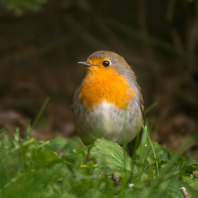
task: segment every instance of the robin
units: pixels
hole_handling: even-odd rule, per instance
[[[134,139],[136,136],[142,129],[141,125],[138,119],[144,124],[144,103],[140,88],[136,80],[136,75],[124,58],[116,53],[108,51],[96,51],[88,57],[87,61],[77,63],[86,67],[86,75],[78,87],[74,94],[72,107],[73,111],[74,124],[77,132],[85,145],[93,144],[95,140],[102,137],[108,140],[114,141],[120,145],[124,145],[124,142],[134,146]],[[87,161],[89,158],[89,149],[88,151]]]

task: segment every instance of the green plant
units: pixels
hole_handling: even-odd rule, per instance
[[[160,197],[164,198],[169,197],[184,197],[180,189],[184,186],[190,197],[198,197],[198,181],[197,176],[198,162],[192,160],[187,157],[180,157],[172,154],[167,150],[155,142],[148,143],[143,143],[137,150],[135,159],[128,157],[123,149],[116,143],[103,139],[98,139],[91,149],[91,155],[94,159],[85,164],[86,153],[85,148],[79,147],[79,138],[69,139],[65,139],[61,137],[57,137],[49,141],[37,141],[29,137],[21,142],[18,133],[15,133],[13,139],[9,139],[5,133],[3,138],[0,142],[0,197],[10,198],[17,197],[31,197],[73,197],[128,197],[132,195],[132,197]],[[156,162],[159,167],[159,177],[157,174],[157,169]],[[154,156],[153,149],[156,151]]]
[[[42,5],[48,2],[46,1],[48,0],[1,0],[1,4],[5,6],[4,7],[8,10],[14,11],[17,15],[21,15],[23,13],[27,11],[39,11]]]

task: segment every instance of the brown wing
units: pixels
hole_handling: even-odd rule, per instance
[[[144,101],[142,95],[142,93],[140,98],[141,106],[141,110],[143,118],[142,120],[142,124],[144,127],[145,123],[145,118],[144,105]],[[141,135],[140,139],[139,146],[142,142],[143,135],[144,131],[144,130],[143,127],[140,133],[140,137]]]
[[[130,156],[131,157],[135,157],[135,152],[136,150],[142,142],[143,135],[144,131],[143,127],[140,132],[132,141],[128,143],[128,152]],[[144,127],[145,120],[144,105],[144,101],[142,95],[142,93],[140,96],[140,104],[141,102],[140,106],[142,114],[143,119],[142,120],[142,124]],[[141,91],[140,89],[140,94],[141,92]]]

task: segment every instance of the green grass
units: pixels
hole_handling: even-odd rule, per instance
[[[198,162],[185,157],[181,157],[178,155],[171,155],[170,152],[155,142],[144,142],[136,151],[136,158],[132,160],[120,146],[113,142],[102,139],[97,140],[91,150],[91,155],[94,159],[85,164],[86,154],[86,148],[81,147],[77,138],[71,139],[65,139],[61,137],[57,137],[49,141],[37,141],[29,137],[21,142],[18,133],[15,133],[13,138],[9,139],[6,132],[1,136],[0,145],[0,197],[5,198],[41,198],[50,198],[54,197],[58,198],[93,197],[132,197],[139,198],[158,197],[163,198],[176,197],[180,198],[184,197],[180,189],[181,187],[185,187],[190,197],[198,197],[198,174],[196,170],[198,169]],[[115,174],[114,178],[111,174]]]

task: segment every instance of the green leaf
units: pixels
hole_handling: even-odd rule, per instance
[[[194,198],[198,197],[198,192],[194,191],[192,187],[189,186],[189,184],[183,181],[179,181],[174,179],[167,179],[169,180],[164,180],[157,185],[159,186],[155,186],[151,185],[150,189],[146,195],[145,197],[167,198],[184,198],[183,191],[182,193],[181,189],[183,186],[186,190],[186,191],[190,197],[190,198]]]
[[[32,155],[32,160],[36,163],[42,165],[46,164],[45,163],[45,159],[44,154],[41,150],[33,150]]]
[[[195,170],[196,169],[198,169],[198,162],[194,160],[192,160],[188,157],[180,157],[175,164],[175,167],[176,169],[181,171],[182,170],[186,172],[191,172]]]
[[[26,11],[28,10],[29,11],[38,11],[41,7],[43,4],[47,3],[47,0],[1,0],[1,4],[3,4],[6,8],[6,9],[14,11],[17,15],[21,15],[22,14]]]
[[[94,170],[92,169],[98,165],[95,165],[93,161],[89,161],[86,165],[82,165],[78,168],[86,168],[90,170]]]
[[[143,163],[147,158],[152,157],[154,159],[153,151],[150,144],[148,143],[144,144],[141,144],[139,148],[137,149],[136,154],[136,155],[140,156],[140,162],[142,162]],[[171,157],[171,155],[169,151],[161,146],[156,142],[154,142],[152,143],[156,154],[157,159],[161,161],[168,161]]]
[[[50,140],[50,144],[46,147],[50,150],[53,150],[57,152],[62,152],[66,151],[68,153],[66,154],[73,152],[74,149],[78,146],[79,146],[79,142],[74,138],[66,138],[59,136],[56,137]]]
[[[184,181],[189,184],[192,188],[197,190],[198,192],[198,174],[195,170],[192,175],[188,176],[183,176],[182,180],[183,178],[183,182]]]
[[[194,171],[197,169],[198,169],[198,162],[194,160],[192,160],[188,157],[181,157],[179,158],[178,158],[176,162],[170,167],[170,172],[178,171],[178,179],[181,180],[182,180],[183,175],[184,176],[188,176]],[[164,163],[163,167],[167,166]]]
[[[167,193],[167,195],[171,196],[169,197],[179,198],[184,197],[184,196],[181,190],[181,187],[185,187],[185,188],[187,192],[190,197],[190,198],[197,197],[198,197],[198,193],[194,191],[192,187],[190,187],[188,183],[181,181],[174,180],[170,180],[169,184],[166,191]]]
[[[149,171],[150,168],[149,168],[151,164],[155,163],[153,162],[162,163],[160,164],[165,163],[171,158],[171,155],[169,151],[162,147],[163,146],[158,145],[158,143],[154,142],[152,143],[155,151],[156,156],[156,160],[154,157],[154,154],[151,145],[149,143],[143,144],[142,143],[136,151],[136,155],[139,157],[138,160],[135,161],[139,162],[142,166],[142,171]]]
[[[52,151],[48,150],[44,151],[44,152],[40,150],[33,150],[32,155],[32,160],[36,162],[37,164],[42,165],[48,164],[53,162],[54,161],[58,159],[57,155]]]
[[[49,163],[59,158],[57,156],[53,151],[48,150],[47,149],[44,153],[46,163]]]
[[[91,155],[94,157],[99,165],[99,167],[104,168],[110,169],[116,172],[121,174],[126,173],[131,173],[132,169],[131,170],[132,159],[126,155],[124,151],[121,146],[120,147],[117,143],[103,139],[98,139],[95,143],[94,147],[92,147],[91,151]]]

